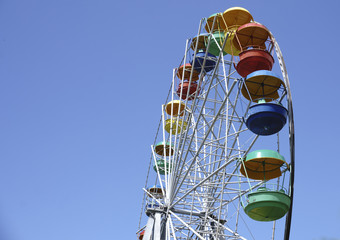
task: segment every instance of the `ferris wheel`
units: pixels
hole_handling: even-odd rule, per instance
[[[144,240],[195,239],[206,240],[211,239],[289,239],[292,210],[294,178],[294,126],[291,94],[287,71],[279,46],[272,33],[263,25],[255,21],[248,10],[238,7],[232,7],[221,13],[216,13],[200,21],[197,35],[186,41],[184,57],[178,67],[174,69],[169,93],[165,104],[161,105],[161,117],[154,143],[151,147],[150,163],[145,186],[137,237]]]

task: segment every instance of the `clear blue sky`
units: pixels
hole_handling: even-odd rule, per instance
[[[338,41],[340,36],[338,28],[340,2],[334,0],[314,1],[272,1],[266,0],[216,1],[171,1],[53,0],[2,0],[0,4],[0,178],[0,240],[91,240],[134,239],[138,224],[142,194],[150,152],[160,114],[160,106],[164,101],[169,90],[173,67],[177,67],[184,53],[185,40],[195,35],[200,19],[234,6],[246,7],[256,20],[266,25],[278,40],[286,62],[292,88],[296,131],[296,180],[291,240],[340,240],[339,135],[339,54]]]

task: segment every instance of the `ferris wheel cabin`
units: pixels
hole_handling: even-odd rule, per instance
[[[156,154],[160,155],[161,156],[172,156],[174,153],[173,146],[171,146],[169,142],[162,142],[164,141],[157,143],[154,148]]]
[[[290,207],[291,201],[290,197],[286,194],[285,194],[284,190],[274,191],[269,190],[266,188],[259,188],[258,191],[248,194],[248,204],[244,208],[247,215],[251,218],[257,221],[272,221],[277,220],[285,216],[288,211]]]
[[[235,45],[237,46],[238,45],[242,51],[243,51],[251,47],[256,48],[264,49],[266,48],[265,44],[270,36],[270,33],[268,29],[263,25],[259,23],[253,22],[245,24],[239,27],[236,32],[236,36],[233,40]]]
[[[208,52],[207,54],[204,50],[198,50],[197,54],[196,52],[196,57],[191,61],[191,65],[193,66],[196,71],[201,72],[202,69],[202,67],[205,72],[209,72],[213,70],[216,64],[217,59],[216,59],[215,55],[212,54]],[[204,57],[207,56],[206,58]]]
[[[259,70],[250,74],[246,77],[243,85],[241,91],[242,95],[247,99],[256,102],[260,99],[265,99],[266,102],[274,100],[279,98],[278,90],[286,85],[284,83],[275,73],[267,70]]]
[[[184,100],[188,99],[189,100],[193,100],[198,93],[199,95],[200,89],[199,85],[195,82],[190,82],[186,81],[184,82],[179,84],[176,92],[178,97],[180,97]]]
[[[165,108],[166,112],[168,115],[177,116],[183,116],[185,111],[185,105],[182,101],[178,100],[173,100],[168,103]]]
[[[290,207],[291,201],[290,197],[285,192],[283,188],[279,189],[279,185],[275,185],[276,189],[272,190],[265,187],[259,187],[258,190],[247,195],[247,204],[244,208],[246,214],[251,218],[258,221],[273,221],[282,218],[288,211]],[[282,174],[281,168],[284,166],[289,169],[288,165],[285,161],[284,157],[277,152],[272,150],[257,150],[248,154],[246,158],[242,162],[240,172],[249,179],[260,180],[266,181],[280,177]]]
[[[224,31],[227,27],[225,23],[225,19],[224,21],[223,16],[221,13],[217,13],[210,15],[207,19],[205,29],[208,33],[218,31]],[[216,19],[215,21],[215,25],[214,23],[214,19]]]
[[[187,122],[183,121],[180,119],[173,118],[171,121],[171,119],[167,119],[165,123],[165,130],[173,135],[181,133],[181,132],[186,130],[187,126]]]
[[[191,44],[191,49],[194,50],[196,49],[196,46],[198,50],[200,49],[205,50],[206,48],[206,44],[208,40],[209,34],[205,33],[203,33],[197,36],[193,37]]]
[[[260,49],[251,49],[243,51],[238,55],[240,59],[236,67],[237,72],[243,77],[245,77],[251,73],[260,70],[271,70],[273,66],[274,62],[274,60],[272,56],[268,51]]]
[[[268,180],[280,177],[282,175],[281,168],[284,164],[288,169],[288,165],[285,161],[284,157],[277,152],[272,150],[257,150],[248,154],[244,160],[241,165],[240,172],[245,176],[251,179],[260,180]]]
[[[149,186],[148,191],[151,196],[157,198],[155,199],[160,199],[164,197],[162,189],[160,185],[155,185],[150,187]]]
[[[258,103],[250,107],[248,111],[249,115],[246,121],[246,124],[249,130],[256,134],[265,136],[274,134],[279,132],[283,128],[286,123],[287,116],[288,112],[287,109],[278,103],[266,103],[265,100],[260,100]]]
[[[254,20],[253,19],[253,18],[249,11],[244,8],[240,7],[233,7],[224,11],[223,15],[223,19],[224,19],[227,26],[227,30],[234,29],[240,26],[248,23]]]
[[[168,161],[166,161],[163,159],[158,159],[154,165],[153,167],[154,171],[158,172],[161,175],[165,175],[165,173],[167,173],[171,172],[171,167]]]
[[[210,43],[209,47],[208,52],[215,56],[217,56],[219,55],[225,39],[225,35],[224,31],[215,31],[210,37],[209,35],[208,42],[210,39]],[[223,55],[225,55],[228,53],[223,50]]]
[[[178,68],[177,75],[177,76],[181,81],[182,79],[186,80],[190,80],[191,72],[192,74],[192,81],[197,81],[199,78],[199,72],[196,72],[198,71],[192,69],[192,67],[190,63],[186,63],[188,64],[182,65]]]

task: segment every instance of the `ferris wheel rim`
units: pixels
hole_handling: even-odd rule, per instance
[[[291,200],[292,204],[291,205],[288,213],[286,217],[286,222],[284,240],[289,240],[290,233],[291,229],[291,224],[293,204],[294,192],[295,167],[295,133],[294,120],[293,107],[292,96],[289,79],[288,74],[283,56],[280,48],[278,43],[274,37],[272,33],[270,33],[273,40],[276,54],[280,64],[280,68],[285,82],[286,83],[287,93],[288,97],[287,98],[288,105],[289,127],[290,154],[291,161],[290,164],[290,176]]]

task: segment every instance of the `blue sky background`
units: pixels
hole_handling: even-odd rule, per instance
[[[170,84],[173,68],[178,66],[185,50],[185,40],[196,34],[200,19],[234,6],[246,7],[257,21],[263,23],[271,30],[278,42],[285,58],[292,88],[296,131],[296,180],[291,239],[340,240],[339,135],[339,53],[338,41],[340,36],[338,23],[340,2],[334,0],[314,1],[287,1],[251,0],[229,1],[175,0],[171,1],[49,0],[1,0],[0,5],[0,160],[0,240],[91,240],[134,239],[138,224],[144,183],[152,144],[160,116],[160,106],[165,100]]]

